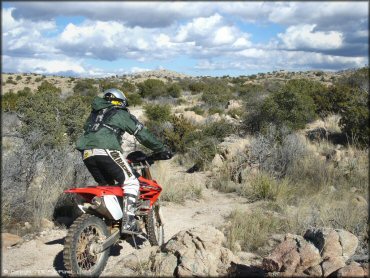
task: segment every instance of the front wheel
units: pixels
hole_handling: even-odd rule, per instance
[[[102,252],[98,253],[95,252],[96,248],[95,247],[105,240],[110,235],[106,225],[103,220],[95,216],[88,214],[84,214],[76,219],[70,227],[67,235],[65,239],[65,243],[63,253],[64,262],[66,270],[73,276],[86,276],[95,277],[99,276],[105,267],[108,259],[110,248],[108,248]]]
[[[163,225],[161,221],[159,213],[160,207],[159,205],[154,205],[148,214],[145,219],[145,226],[150,244],[153,246],[159,246],[163,245],[164,241],[164,232]]]

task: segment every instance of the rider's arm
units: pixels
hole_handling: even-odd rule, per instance
[[[151,133],[144,127],[142,123],[141,123],[132,115],[128,112],[127,111],[123,111],[122,115],[124,118],[125,132],[126,130],[129,134],[134,135],[139,142],[146,147],[156,152],[160,152],[165,150],[165,146]]]

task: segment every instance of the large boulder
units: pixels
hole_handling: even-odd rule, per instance
[[[365,273],[363,267],[362,269],[361,265],[355,262],[352,262],[352,263],[340,269],[335,273],[337,277],[365,277]]]
[[[307,275],[321,277],[326,277],[335,273],[343,276],[347,273],[357,275],[366,272],[362,267],[362,273],[358,265],[346,266],[346,263],[354,254],[358,245],[358,238],[346,230],[326,228],[313,228],[307,230],[304,237],[296,235],[286,234],[283,242],[280,243],[269,256],[263,259],[263,268],[269,272],[278,272],[285,276],[302,276]]]
[[[312,242],[319,250],[323,259],[329,258],[330,257],[343,256],[346,262],[351,256],[353,256],[357,248],[358,244],[358,240],[356,236],[349,232],[341,229],[321,228],[313,228],[307,230],[304,236],[305,239]]]
[[[319,252],[315,246],[309,242],[305,241],[303,237],[296,235],[287,234],[283,242],[278,245],[273,252],[273,253],[263,260],[263,268],[270,272],[285,272],[286,274],[301,273],[305,270],[309,268],[319,264],[321,261],[321,257]]]
[[[218,230],[209,226],[201,226],[185,231],[181,231],[170,239],[164,246],[161,253],[157,253],[153,261],[153,268],[156,273],[160,273],[164,276],[171,276],[175,275],[180,277],[189,276],[213,276],[226,275],[231,265],[232,261],[237,262],[238,258],[228,249],[222,246],[224,239],[224,235]]]

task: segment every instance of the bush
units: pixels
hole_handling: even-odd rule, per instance
[[[167,95],[172,96],[170,97],[176,98],[180,97],[181,93],[181,87],[177,84],[176,83],[169,85],[167,88]]]
[[[92,98],[98,95],[98,90],[96,86],[94,86],[94,80],[89,79],[85,79],[83,80],[78,80],[75,85],[73,89],[73,92],[81,96],[86,96]]]
[[[210,107],[208,110],[208,114],[211,115],[217,114],[217,112],[220,116],[221,115],[224,113],[224,109],[219,107]]]
[[[166,94],[166,86],[164,82],[160,80],[156,79],[148,79],[143,82],[137,84],[141,97],[145,98],[154,99],[157,97],[162,96]]]
[[[286,128],[279,129],[274,126],[269,126],[266,133],[258,135],[251,143],[251,144],[248,156],[250,161],[258,165],[259,169],[267,172],[273,176],[280,178],[284,177],[289,169],[299,160],[303,158],[307,153],[306,145],[300,140],[296,134],[292,133]]]
[[[120,87],[120,88],[123,92],[128,94],[132,94],[136,92],[136,87],[133,83],[126,81],[124,81]]]
[[[188,151],[189,143],[191,141],[190,134],[195,131],[195,126],[192,124],[182,116],[177,116],[173,115],[171,119],[171,128],[164,129],[164,139],[171,149],[175,152],[184,153]]]
[[[157,123],[162,123],[168,121],[170,121],[171,117],[171,108],[169,105],[153,104],[146,104],[144,107],[144,113],[148,120],[149,121]]]
[[[215,106],[220,105],[225,106],[232,96],[232,93],[230,89],[224,81],[218,80],[213,80],[209,81],[202,95],[202,100],[206,103],[210,105]]]
[[[72,143],[82,131],[83,124],[90,111],[90,102],[83,97],[77,96],[70,97],[65,100],[60,99],[59,89],[44,81],[38,88],[37,93],[23,98],[18,107],[18,111],[22,116],[21,120],[23,124],[21,130],[22,135],[27,139],[34,132],[38,133],[37,139],[32,140],[33,147],[37,148],[42,145],[48,146],[52,148],[68,143]]]
[[[201,92],[205,90],[207,86],[204,82],[193,82],[189,84],[188,87],[190,90],[192,94],[196,94]]]
[[[2,97],[2,110],[6,112],[12,111],[16,111],[18,108],[19,103],[22,102],[23,99],[31,95],[31,90],[29,87],[25,87],[25,88],[19,91],[15,94],[16,93],[9,92],[5,93]]]
[[[309,96],[295,88],[290,85],[287,85],[280,91],[273,93],[261,102],[256,104],[255,111],[246,115],[245,124],[251,132],[259,131],[265,129],[269,124],[273,124],[279,127],[286,126],[289,128],[294,130],[302,128],[309,122],[315,119],[316,115],[315,110],[315,105],[313,99]]]
[[[129,105],[132,106],[138,106],[142,104],[143,102],[143,101],[141,97],[138,93],[127,93],[125,94],[128,100]]]
[[[21,74],[20,76],[19,74],[16,78],[17,81],[21,80],[22,78]]]

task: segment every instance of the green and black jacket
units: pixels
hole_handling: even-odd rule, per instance
[[[92,114],[91,113],[84,126],[85,133],[76,141],[76,149],[80,150],[95,149],[93,148],[116,150],[123,152],[121,146],[122,144],[122,136],[126,131],[131,135],[135,135],[136,138],[141,144],[155,152],[162,151],[165,149],[164,145],[153,136],[146,128],[142,128],[141,130],[137,131],[137,127],[139,123],[137,119],[133,116],[125,109],[120,109],[118,107],[116,112],[104,122],[104,123],[121,131],[120,135],[110,129],[103,126],[95,132],[89,131],[89,126],[91,123]],[[111,103],[102,98],[96,96],[92,103],[92,110],[96,112],[104,108],[113,107]],[[137,132],[138,133],[134,134],[136,130]]]

